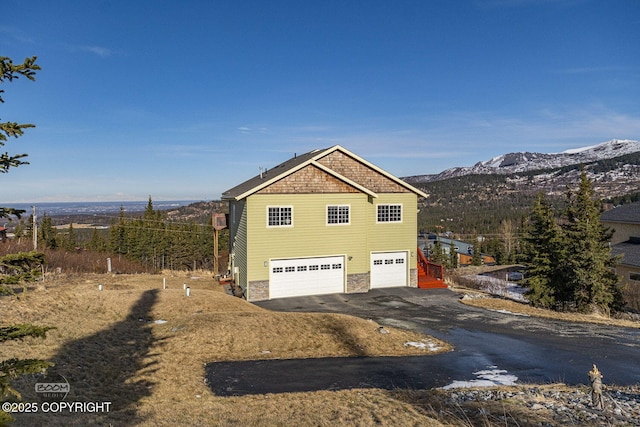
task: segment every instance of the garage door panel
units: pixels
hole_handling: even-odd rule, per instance
[[[400,252],[371,253],[371,288],[399,287],[407,285],[407,252],[399,251]]]
[[[304,258],[277,260],[271,260],[271,266],[269,288],[270,298],[277,298],[297,296],[314,295],[344,292],[344,256],[335,256],[334,257]]]

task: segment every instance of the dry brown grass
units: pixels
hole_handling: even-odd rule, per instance
[[[527,304],[522,303],[498,297],[494,297],[484,294],[483,297],[479,297],[467,299],[462,299],[461,302],[468,305],[493,310],[505,310],[516,313],[539,317],[574,322],[590,323],[633,328],[640,328],[640,322],[622,319],[618,319],[592,314],[587,314],[560,312],[533,307]],[[457,289],[458,292],[469,292],[478,295],[483,293],[475,290],[467,291],[461,289]]]
[[[24,295],[0,298],[3,325],[26,322],[57,327],[46,338],[4,343],[0,348],[0,361],[12,357],[48,359],[55,363],[55,372],[64,375],[72,387],[67,401],[112,401],[111,412],[103,414],[37,414],[16,416],[16,425],[186,425],[195,426],[296,425],[301,426],[346,425],[421,426],[438,425],[423,408],[388,391],[373,389],[261,395],[228,398],[214,395],[204,384],[204,364],[212,361],[351,356],[393,356],[425,354],[424,350],[403,345],[408,341],[431,340],[447,351],[450,347],[436,339],[407,331],[389,328],[390,334],[377,333],[377,323],[344,315],[271,312],[225,294],[220,286],[207,276],[196,278],[186,275],[167,276],[168,289],[162,289],[162,275],[63,275],[31,289]],[[34,378],[22,378],[15,385],[26,401],[39,401],[33,390]],[[183,283],[191,288],[191,297],[184,296]],[[164,324],[155,324],[154,320],[166,320]],[[103,291],[98,291],[98,284],[103,284]]]

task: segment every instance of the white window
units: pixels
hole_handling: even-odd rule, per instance
[[[402,205],[398,204],[381,204],[377,206],[377,222],[402,222]]]
[[[350,224],[350,205],[328,205],[327,208],[327,224]]]
[[[268,219],[267,223],[269,227],[287,227],[293,225],[292,207],[288,206],[276,206],[274,207],[268,207],[268,211],[267,213]]]

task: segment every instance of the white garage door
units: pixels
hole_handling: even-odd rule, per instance
[[[339,293],[344,292],[345,265],[343,256],[334,256],[333,257],[305,258],[272,260],[270,264],[270,277],[269,288],[270,298],[280,298],[285,297]]]
[[[398,287],[403,286],[407,286],[407,252],[403,251],[399,252],[371,253],[371,288]]]

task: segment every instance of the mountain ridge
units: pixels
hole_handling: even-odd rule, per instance
[[[431,182],[469,175],[499,174],[505,175],[542,170],[557,169],[569,166],[592,163],[597,161],[611,159],[634,153],[640,152],[640,141],[627,139],[614,139],[594,145],[575,149],[571,149],[558,153],[518,152],[513,152],[494,157],[485,161],[481,161],[470,167],[453,167],[436,174],[417,175],[401,178],[409,183],[416,184]]]
[[[612,140],[604,143],[554,154],[530,153],[510,153],[482,162],[468,168],[453,168],[436,175],[421,175],[402,179],[419,188],[430,196],[420,201],[419,227],[424,230],[437,230],[443,228],[459,233],[496,233],[504,219],[518,224],[530,209],[538,194],[543,193],[557,209],[564,205],[568,191],[575,191],[579,185],[581,172],[584,171],[592,182],[596,197],[616,203],[637,200],[640,195],[640,142],[631,140]]]

